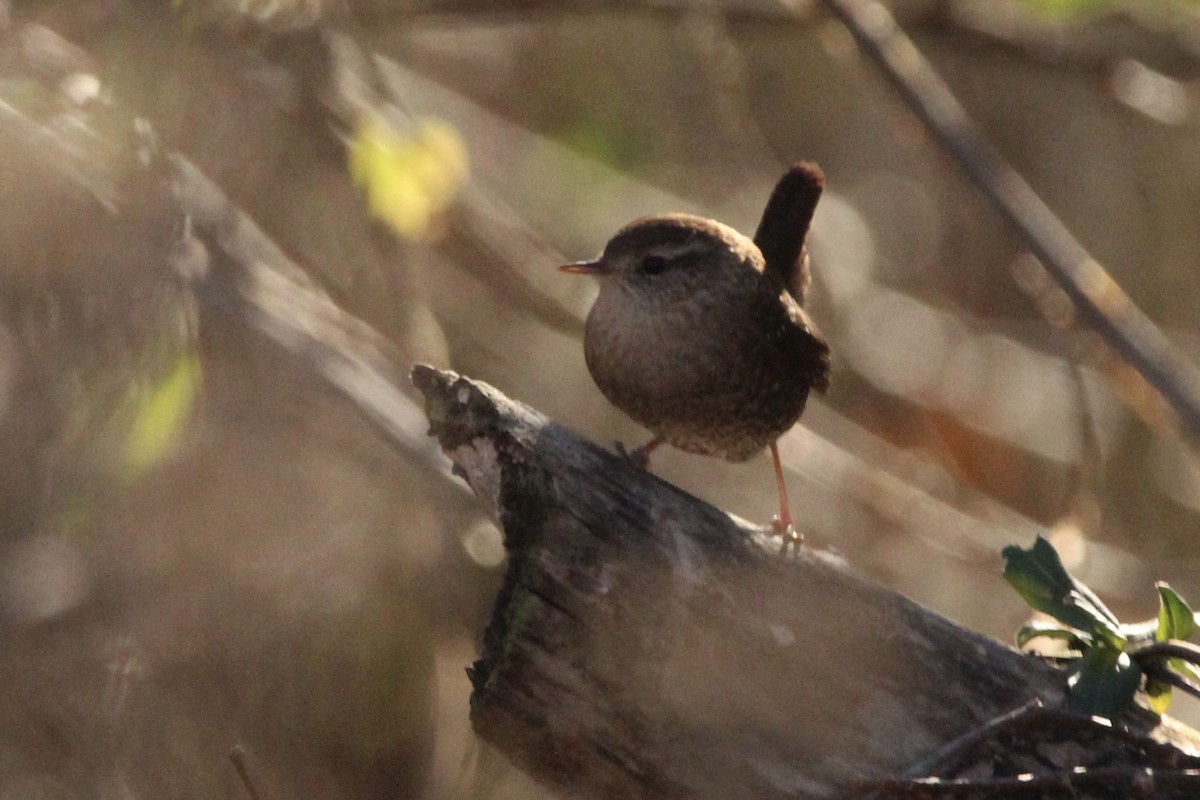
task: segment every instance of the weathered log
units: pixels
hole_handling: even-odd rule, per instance
[[[812,547],[784,554],[769,531],[747,525],[585,440],[481,383],[419,365],[412,378],[425,395],[432,432],[504,532],[509,561],[506,579],[474,668],[471,714],[475,730],[524,769],[566,796],[638,798],[825,798],[843,793],[860,781],[898,774],[947,743],[1031,700],[1057,707],[1066,688],[1062,672],[970,631],[856,574],[835,558]]]

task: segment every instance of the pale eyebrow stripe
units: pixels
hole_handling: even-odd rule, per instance
[[[649,254],[660,256],[668,260],[672,260],[684,254],[698,252],[701,248],[696,246],[695,242],[685,242],[676,244],[666,244],[658,246],[652,249]]]

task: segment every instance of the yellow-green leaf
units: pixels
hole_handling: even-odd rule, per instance
[[[201,371],[198,359],[194,353],[182,353],[173,366],[159,382],[134,396],[134,418],[126,440],[125,459],[127,469],[135,474],[157,463],[173,449],[190,414],[201,380]]]
[[[1187,602],[1165,582],[1157,582],[1156,587],[1160,597],[1160,606],[1155,637],[1156,641],[1166,641],[1174,639],[1187,640],[1195,630],[1194,614]]]
[[[349,144],[349,169],[353,182],[364,192],[370,214],[390,225],[399,235],[413,239],[421,239],[427,236],[435,219],[445,211],[465,182],[468,174],[467,152],[461,137],[451,125],[437,119],[419,119],[408,131],[400,132],[379,115],[364,115]]]
[[[1167,712],[1171,703],[1172,697],[1172,690],[1170,684],[1151,679],[1146,680],[1146,691],[1149,708],[1155,713],[1161,715]]]

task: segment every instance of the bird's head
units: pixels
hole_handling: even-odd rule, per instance
[[[599,279],[602,295],[609,291],[627,294],[647,303],[665,303],[683,299],[706,287],[712,287],[750,269],[761,271],[762,255],[751,240],[729,227],[709,219],[685,214],[669,214],[638,219],[623,227],[609,241],[598,259],[573,263],[559,267],[564,272],[593,275]]]

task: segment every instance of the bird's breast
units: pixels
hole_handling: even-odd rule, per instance
[[[788,351],[789,337],[779,335],[779,328],[793,325],[778,298],[766,292],[697,296],[673,305],[649,306],[616,292],[601,293],[588,317],[585,336],[585,354],[589,370],[600,389],[612,403],[671,444],[686,450],[740,459],[759,451],[793,424],[803,409],[809,388]]]

